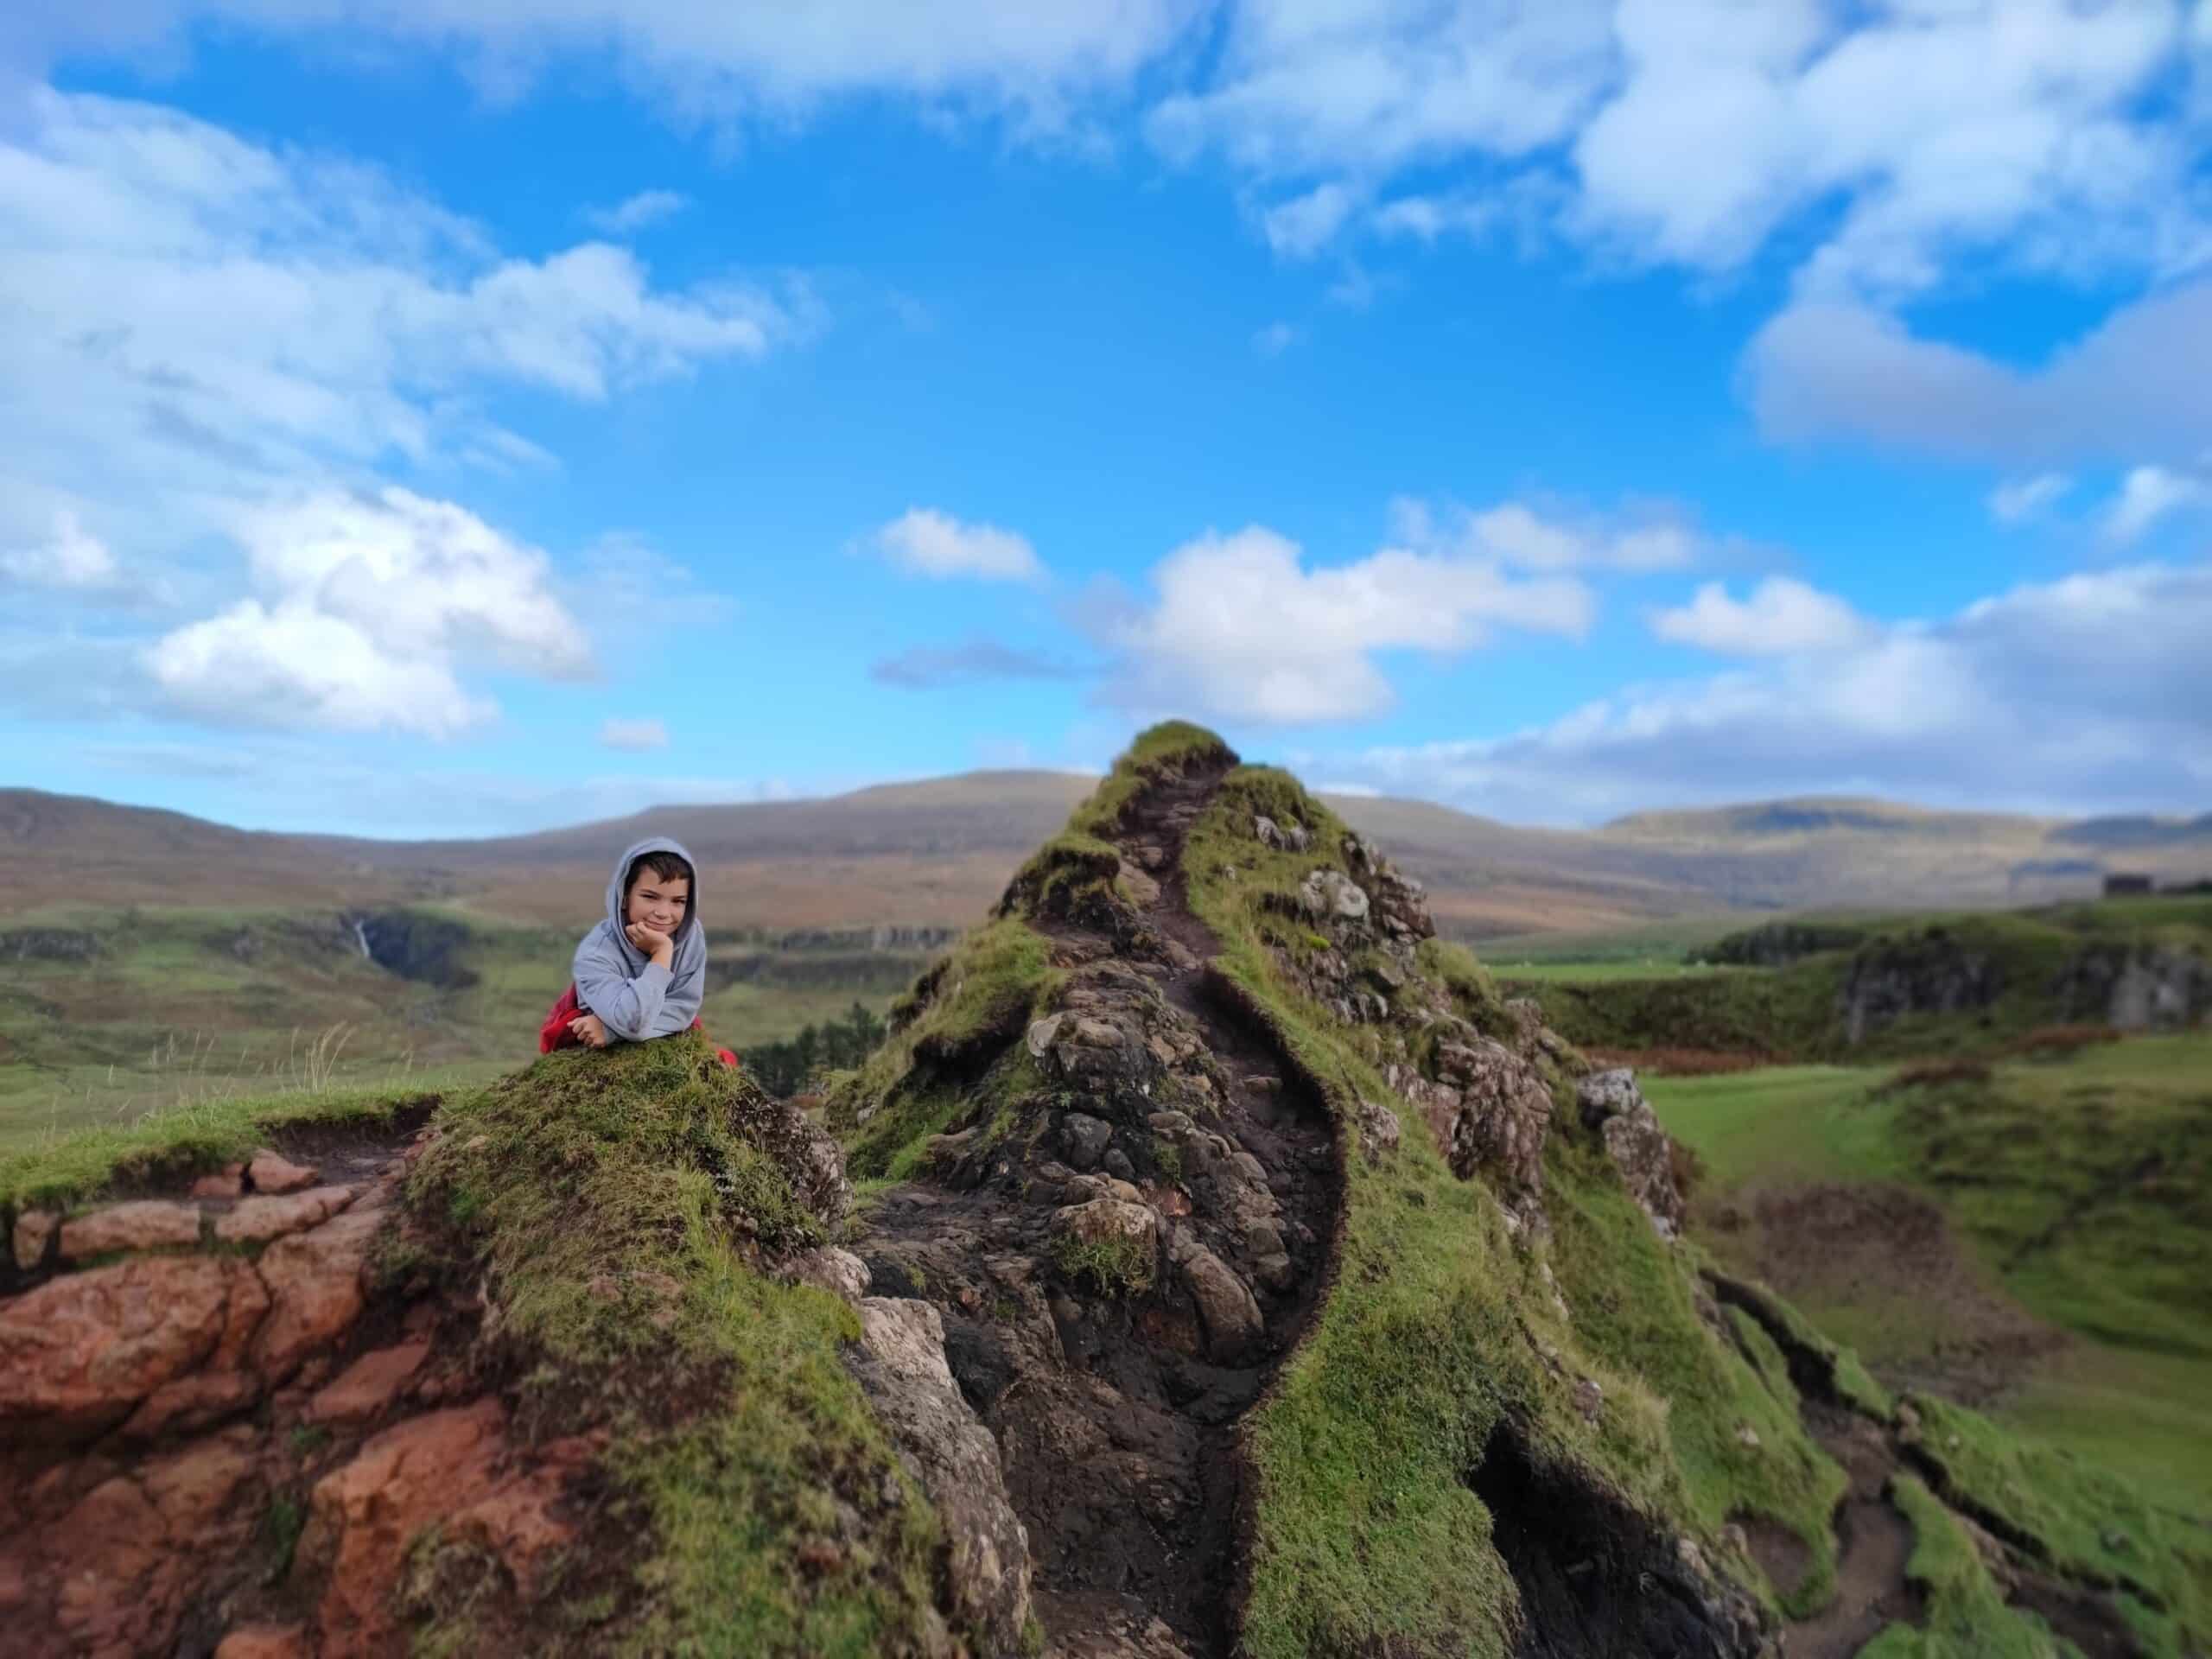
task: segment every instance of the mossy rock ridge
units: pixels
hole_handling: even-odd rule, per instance
[[[835,1144],[690,1036],[551,1056],[491,1087],[405,1111],[309,1098],[113,1142],[105,1173],[67,1146],[8,1172],[18,1222],[43,1240],[35,1274],[0,1290],[1,1656],[249,1650],[305,1656],[487,1653],[861,1656],[1016,1651],[1027,1618],[1025,1561],[984,1595],[963,1550],[980,1529],[848,1370],[848,1357],[874,1352],[861,1311],[803,1279],[853,1292],[859,1265],[829,1244],[851,1200]]]

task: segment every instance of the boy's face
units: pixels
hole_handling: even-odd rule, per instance
[[[684,877],[662,878],[648,868],[640,871],[631,887],[625,910],[625,922],[645,925],[657,931],[672,934],[684,916],[691,882]]]

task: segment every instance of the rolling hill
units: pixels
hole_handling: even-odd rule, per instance
[[[1080,774],[992,770],[791,802],[655,809],[630,817],[512,837],[411,842],[248,832],[166,811],[26,790],[0,791],[0,916],[82,905],[357,905],[437,900],[492,918],[568,925],[595,914],[607,863],[648,826],[684,840],[705,865],[716,924],[773,929],[962,924],[994,897],[1026,851],[1050,835],[1092,783]],[[1416,799],[1330,797],[1331,805],[1426,884],[1440,926],[1459,937],[1595,930],[1750,910],[2013,904],[2088,893],[2107,868],[2145,869],[2172,880],[2212,874],[2212,818],[2063,821],[2003,814],[1940,812],[1878,801],[1807,799],[1634,815],[1592,831],[1514,826]]]

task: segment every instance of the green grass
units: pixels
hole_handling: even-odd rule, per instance
[[[1901,1473],[1892,1481],[1891,1499],[1913,1528],[1914,1543],[1905,1573],[1926,1596],[1926,1618],[1920,1628],[1892,1623],[1861,1651],[1861,1659],[2056,1659],[2071,1652],[2037,1616],[2009,1607],[1966,1531],[1948,1509],[1914,1476]]]
[[[2153,1649],[2179,1658],[2182,1641],[2212,1642],[2212,1535],[2202,1515],[2178,1514],[2093,1463],[2007,1431],[1982,1414],[1923,1395],[1910,1402],[1921,1415],[1918,1451],[1941,1470],[1942,1492],[1955,1503],[1962,1498],[2012,1533],[2034,1540],[2038,1554],[2065,1574],[2117,1585],[2145,1610],[2159,1609],[2158,1624],[2177,1641]]]
[[[176,1107],[124,1126],[84,1131],[0,1155],[0,1207],[16,1210],[62,1206],[86,1201],[118,1185],[180,1178],[237,1160],[280,1129],[339,1126],[372,1129],[391,1122],[403,1109],[438,1097],[435,1088],[340,1090],[235,1097]]]
[[[10,918],[7,931],[35,925],[92,935],[100,949],[86,961],[10,961],[0,992],[0,1150],[16,1149],[83,1128],[126,1123],[177,1105],[264,1096],[301,1087],[393,1088],[423,1072],[448,1085],[485,1082],[534,1055],[538,1024],[567,982],[575,933],[486,918],[454,906],[413,906],[408,912],[464,930],[457,962],[475,981],[459,989],[404,980],[364,959],[335,907],[297,912],[143,906],[126,911],[75,909]],[[832,955],[751,940],[734,952],[753,964],[753,976],[712,983],[702,1015],[715,1039],[741,1051],[844,1013],[856,996],[880,1011],[894,983],[920,964],[914,951],[851,950]]]
[[[1697,1078],[1648,1078],[1645,1090],[1668,1129],[1697,1151],[1707,1170],[1700,1216],[1777,1189],[1826,1183],[1903,1185],[1935,1202],[1991,1287],[2081,1341],[2038,1365],[1999,1408],[2003,1421],[2099,1459],[2177,1500],[2212,1505],[2212,1440],[2202,1433],[2202,1401],[2212,1395],[2212,1037],[2192,1033],[2144,1038],[2082,1050],[2065,1060],[2003,1062],[1984,1081],[1894,1089],[1888,1068],[1789,1067]],[[1824,1328],[1891,1364],[1943,1338],[1948,1313],[1916,1283],[1855,1285],[1810,1309]],[[1738,1264],[1747,1241],[1714,1234],[1713,1248]]]

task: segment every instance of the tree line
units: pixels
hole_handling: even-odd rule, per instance
[[[819,1071],[856,1068],[888,1033],[885,1020],[856,999],[846,1015],[804,1027],[795,1036],[783,1040],[751,1046],[743,1052],[743,1064],[763,1089],[782,1099],[804,1090]]]

